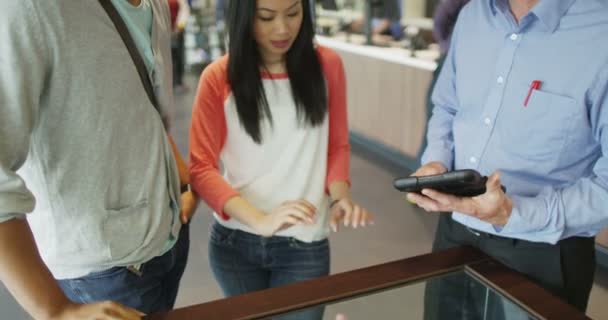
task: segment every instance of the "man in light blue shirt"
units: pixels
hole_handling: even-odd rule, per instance
[[[408,194],[408,199],[428,211],[453,213],[441,215],[434,248],[438,250],[463,244],[476,246],[507,265],[527,275],[581,310],[585,310],[592,283],[595,264],[593,236],[608,224],[608,133],[604,131],[608,128],[608,2],[594,0],[475,0],[468,4],[461,13],[455,28],[448,55],[433,94],[434,112],[429,124],[428,145],[422,159],[423,166],[414,174],[419,175],[437,174],[447,170],[471,168],[489,176],[486,194],[472,198],[458,198],[425,189],[422,194]],[[500,188],[501,183],[508,189],[506,195]]]

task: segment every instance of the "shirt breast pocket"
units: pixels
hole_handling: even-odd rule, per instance
[[[524,105],[525,96],[514,101],[521,101],[517,106],[506,106],[508,110],[504,128],[501,132],[503,148],[510,154],[525,161],[541,162],[556,161],[563,150],[573,126],[578,116],[576,100],[570,97],[539,90],[533,90],[530,94],[527,105]],[[528,95],[529,88],[522,86],[518,91]]]

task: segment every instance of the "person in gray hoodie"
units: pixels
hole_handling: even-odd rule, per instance
[[[97,0],[16,1],[0,0],[0,279],[29,314],[37,319],[138,319],[142,314],[172,309],[180,279],[186,264],[189,242],[187,222],[196,208],[196,197],[184,187],[188,182],[187,169],[166,128],[173,102],[170,47],[170,18],[166,0],[110,0],[125,22],[145,63],[159,107],[156,111],[148,96],[129,53],[111,20]]]

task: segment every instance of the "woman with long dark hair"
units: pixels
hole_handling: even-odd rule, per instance
[[[327,48],[315,46],[309,0],[239,0],[230,2],[228,10],[229,54],[206,68],[203,72],[194,106],[191,133],[191,181],[195,190],[215,212],[216,223],[212,226],[209,247],[210,265],[225,294],[229,296],[323,276],[329,273],[329,246],[327,238],[330,228],[337,232],[339,224],[355,227],[372,224],[371,215],[351,199],[349,177],[350,147],[348,141],[344,70],[339,55]],[[295,314],[295,319],[321,319],[323,311],[318,308]],[[223,162],[224,176],[219,171],[219,159]]]

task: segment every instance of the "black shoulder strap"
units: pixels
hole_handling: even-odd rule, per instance
[[[110,0],[99,0],[99,2],[113,22],[123,41],[128,50],[137,70],[143,85],[151,102],[157,111],[160,112],[160,108],[149,77],[148,72],[141,54],[137,48],[129,31],[122,18]]]

